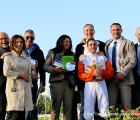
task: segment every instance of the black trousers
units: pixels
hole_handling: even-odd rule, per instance
[[[6,120],[25,120],[25,111],[8,111],[7,114]]]
[[[136,108],[140,107],[140,76],[138,75],[136,76],[135,77],[135,85],[132,86],[132,96],[134,104],[135,109]]]
[[[0,77],[0,120],[5,120],[6,110],[6,102],[7,104],[5,92],[6,84],[6,76],[5,78],[2,74]]]

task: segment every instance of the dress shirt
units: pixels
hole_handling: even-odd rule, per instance
[[[29,56],[34,49],[34,44],[31,48],[27,49],[27,50]]]
[[[83,45],[84,49],[84,54],[87,55],[89,51],[88,52],[87,45],[87,41],[86,39],[86,44]],[[100,43],[99,42],[95,40],[99,46]],[[97,52],[99,52],[99,47],[98,45]]]
[[[114,42],[118,42],[115,44],[117,44],[116,49],[117,49],[116,54],[116,72],[119,72],[120,71],[120,67],[118,62],[119,60],[119,48],[122,40],[122,36],[117,40],[116,41],[114,40],[112,41],[109,46],[108,49],[109,60],[112,65],[112,52],[114,44]],[[124,74],[122,71],[121,72]]]

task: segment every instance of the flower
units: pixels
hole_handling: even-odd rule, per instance
[[[126,107],[126,113],[130,112],[129,111],[128,107],[127,109]]]
[[[138,110],[137,109],[134,113],[135,116],[140,116],[140,111]]]
[[[110,108],[107,114],[108,116],[104,119],[107,120],[140,120],[140,107],[134,110],[135,109],[131,109],[127,108],[125,110],[123,109],[120,110],[119,108],[114,109],[113,105],[112,107],[111,105]]]

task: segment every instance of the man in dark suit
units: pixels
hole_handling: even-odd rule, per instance
[[[132,70],[135,66],[137,61],[136,58],[136,56],[134,44],[132,41],[126,39],[121,35],[122,31],[122,28],[120,24],[118,23],[113,23],[110,28],[110,31],[113,37],[113,38],[106,42],[105,51],[106,55],[109,59],[114,69],[115,74],[113,78],[110,81],[108,88],[109,101],[109,105],[112,106],[116,107],[118,95],[119,91],[120,92],[122,104],[122,107],[125,109],[131,109],[131,85],[135,84],[134,83],[134,78]],[[123,62],[119,61],[122,57],[125,61]]]
[[[0,120],[5,120],[6,110],[6,102],[7,104],[5,92],[6,84],[7,79],[6,78],[3,74],[3,61],[4,57],[12,53],[10,52],[9,47],[9,39],[8,34],[4,32],[0,32]]]
[[[85,54],[85,56],[88,52],[88,51],[86,47],[86,41],[91,38],[94,38],[95,30],[94,31],[94,26],[91,24],[86,24],[83,29],[83,32],[86,38],[83,38],[82,41],[84,42],[85,40],[85,44],[83,43],[81,43],[76,46],[76,52],[75,50],[76,56],[76,60],[78,64],[79,57],[80,55]],[[85,120],[83,116],[84,110],[84,87],[85,83],[77,78],[78,88],[78,89],[80,93],[81,104],[80,113],[80,120]],[[97,43],[99,47],[99,48],[96,50],[101,51],[104,53],[104,51],[105,43],[102,42],[98,40],[96,40]],[[96,114],[94,119],[96,120],[101,119],[99,116],[97,118]],[[78,77],[78,71],[77,73],[78,69],[78,66],[76,66],[76,73]],[[96,108],[97,108],[97,106],[96,104],[95,111],[96,112],[98,112]]]
[[[135,108],[139,107],[140,105],[140,28],[139,26],[136,30],[136,31],[135,35],[138,41],[139,42],[135,44],[136,53],[137,63],[133,71],[134,75],[135,82],[135,86],[134,84],[133,86],[132,89],[133,87],[132,92],[134,93],[132,93],[134,97],[132,98],[134,98],[134,102]]]

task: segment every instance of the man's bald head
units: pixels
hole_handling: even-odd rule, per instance
[[[8,48],[9,44],[9,38],[8,34],[4,32],[0,32],[0,46],[4,48]]]
[[[5,32],[0,32],[0,35],[4,35],[8,37],[9,38],[8,34]]]
[[[137,31],[135,32],[140,31],[140,27],[139,26],[136,30]]]

